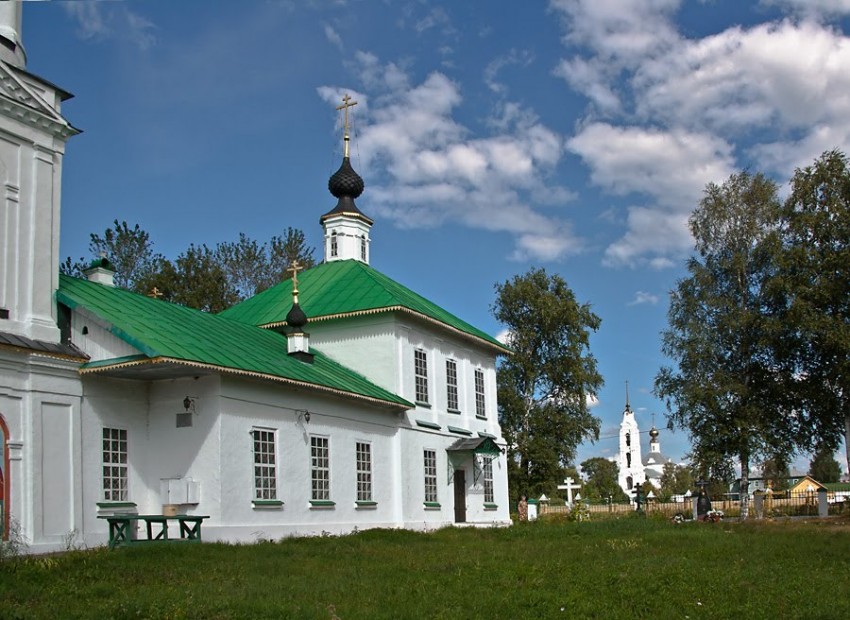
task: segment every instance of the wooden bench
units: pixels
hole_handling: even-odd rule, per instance
[[[109,547],[112,549],[118,546],[137,543],[161,541],[176,541],[201,542],[201,526],[203,521],[210,517],[205,515],[177,515],[171,516],[155,515],[117,514],[115,515],[102,515],[97,518],[108,520],[109,528]],[[131,526],[135,526],[138,521],[145,521],[147,538],[133,538]],[[168,521],[176,521],[179,526],[179,538],[169,538],[168,527]]]

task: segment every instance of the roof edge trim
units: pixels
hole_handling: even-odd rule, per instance
[[[88,365],[80,370],[80,374],[88,374],[148,364],[170,363],[220,372],[241,376],[273,381],[312,390],[355,399],[396,409],[405,410],[414,408],[413,404],[401,399],[403,402],[390,401],[307,382],[261,372],[251,371],[164,356],[140,359],[137,355],[129,358],[116,358],[112,360],[103,360],[102,365],[96,366]]]
[[[498,344],[452,326],[402,305],[396,305],[377,308],[319,316],[308,317],[308,323],[372,315],[383,313],[400,312],[410,315],[448,330],[455,334],[482,344],[489,348],[494,349],[501,354],[509,355],[513,352],[504,345]],[[286,320],[258,325],[262,328],[269,329],[286,326]]]

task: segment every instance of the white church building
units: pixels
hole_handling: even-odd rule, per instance
[[[97,517],[120,513],[160,514],[166,505],[188,515],[209,515],[203,526],[204,540],[244,541],[379,527],[429,529],[459,523],[501,525],[510,524],[504,439],[497,418],[496,357],[507,352],[500,342],[371,267],[370,234],[372,222],[354,203],[365,187],[349,161],[347,123],[343,163],[328,183],[337,205],[319,218],[324,231],[324,262],[216,316],[116,288],[107,260],[95,261],[84,280],[58,274],[61,176],[66,141],[79,132],[60,113],[69,93],[27,71],[21,39],[20,2],[1,2],[0,7],[0,319],[0,525],[3,537],[20,536],[34,552],[60,549],[71,535],[89,546],[107,542],[107,523]]]

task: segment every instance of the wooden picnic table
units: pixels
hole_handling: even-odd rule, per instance
[[[181,514],[168,516],[159,514],[152,515],[136,514],[116,514],[114,515],[102,515],[97,518],[106,519],[109,525],[109,547],[114,548],[118,546],[142,542],[173,541],[201,542],[201,524],[209,515],[191,515]],[[131,526],[135,525],[139,521],[145,521],[147,538],[133,538]],[[168,521],[176,521],[179,526],[179,538],[169,538],[168,531]]]

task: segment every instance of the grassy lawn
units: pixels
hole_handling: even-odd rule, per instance
[[[446,529],[427,534],[398,531],[367,531],[344,537],[293,539],[253,545],[188,544],[148,545],[109,551],[104,548],[46,557],[19,559],[0,563],[0,618],[339,618],[343,620],[387,618],[807,618],[850,618],[850,521],[677,524],[651,519],[625,518],[617,520],[579,523],[530,523],[507,529]]]

